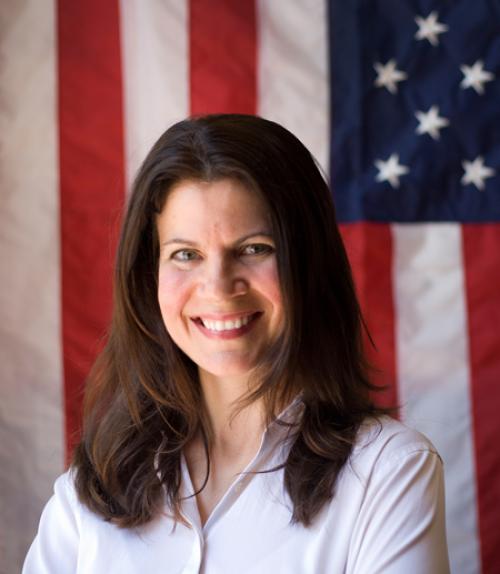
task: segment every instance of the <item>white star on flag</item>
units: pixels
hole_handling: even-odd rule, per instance
[[[466,65],[461,66],[461,70],[464,75],[464,77],[460,85],[464,89],[471,87],[479,94],[484,94],[484,83],[493,80],[495,77],[493,73],[484,70],[484,63],[480,60],[478,60],[470,67]]]
[[[439,130],[449,125],[449,120],[439,116],[439,108],[436,106],[432,106],[427,113],[418,110],[415,114],[419,122],[416,132],[419,134],[428,134],[435,140],[439,139],[440,135]]]
[[[448,31],[448,26],[442,24],[437,20],[438,16],[437,12],[434,11],[425,19],[421,17],[417,16],[415,20],[419,28],[415,35],[417,40],[428,40],[433,46],[437,46],[439,43],[438,35]]]
[[[484,180],[487,178],[493,177],[497,172],[493,169],[484,165],[484,160],[482,156],[478,156],[472,163],[466,160],[461,163],[465,171],[465,172],[461,180],[462,185],[474,184],[479,190],[483,190],[485,186]]]
[[[397,91],[397,82],[401,82],[407,78],[407,74],[397,69],[395,60],[391,58],[384,66],[379,62],[374,63],[374,67],[377,73],[377,77],[374,84],[378,87],[385,87],[394,95]]]
[[[399,177],[406,174],[409,172],[409,168],[399,163],[399,154],[392,154],[387,161],[377,160],[374,162],[379,172],[376,176],[376,180],[380,182],[388,181],[393,188],[398,188],[400,183]]]

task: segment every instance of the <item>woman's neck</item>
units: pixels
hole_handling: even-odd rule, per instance
[[[247,455],[258,447],[265,428],[265,413],[262,401],[258,401],[238,410],[238,401],[249,392],[248,378],[230,377],[220,378],[205,372],[200,372],[200,381],[203,393],[205,407],[210,427],[210,450],[219,455],[234,458]]]

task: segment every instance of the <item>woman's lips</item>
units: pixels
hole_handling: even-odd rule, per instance
[[[205,326],[199,317],[191,320],[204,335],[209,338],[219,340],[224,340],[238,338],[250,332],[256,324],[258,320],[263,313],[261,312],[256,312],[249,315],[244,313],[221,316],[210,316],[211,321],[217,320],[224,321],[234,320],[239,317],[250,317],[246,324],[236,328],[217,331],[209,328]],[[204,319],[208,319],[209,317],[204,316]]]

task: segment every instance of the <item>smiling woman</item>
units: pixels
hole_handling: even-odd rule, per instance
[[[163,320],[168,332],[176,344],[199,367],[202,384],[209,373],[225,379],[240,377],[238,384],[243,394],[248,373],[256,366],[265,349],[277,339],[282,329],[282,304],[274,243],[270,229],[271,225],[264,201],[258,195],[236,179],[225,178],[211,182],[181,181],[171,189],[166,203],[156,222],[160,246],[158,281],[158,297]]]
[[[254,116],[218,115],[185,120],[167,130],[149,153],[136,177],[121,235],[116,266],[113,320],[107,345],[90,374],[86,392],[83,433],[70,470],[56,481],[55,493],[43,512],[39,532],[26,559],[24,573],[202,573],[271,572],[371,574],[444,574],[449,571],[445,535],[441,458],[426,438],[391,419],[374,406],[362,342],[363,324],[329,189],[309,152],[291,133],[277,124]]]

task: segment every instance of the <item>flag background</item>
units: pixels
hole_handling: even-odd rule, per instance
[[[500,173],[500,113],[489,102],[500,94],[499,5],[493,2],[464,0],[454,3],[433,1],[251,0],[84,0],[3,0],[0,9],[0,401],[0,572],[18,572],[55,478],[62,470],[77,433],[84,376],[102,344],[110,314],[112,269],[117,232],[131,179],[145,153],[166,127],[192,113],[223,112],[256,113],[284,124],[308,146],[332,183],[362,305],[377,348],[370,357],[381,370],[376,382],[390,386],[380,401],[401,403],[401,418],[427,434],[437,446],[445,463],[448,532],[453,573],[497,573],[500,560],[500,449],[498,445],[500,398],[500,274],[499,175],[487,179],[485,190],[460,185],[461,161],[482,153],[488,166]],[[416,136],[416,111],[437,101],[452,120],[438,143],[427,135]],[[394,57],[409,76],[395,95],[375,86],[374,63]],[[486,84],[484,95],[460,88],[460,66],[482,58],[496,79]],[[411,169],[398,190],[376,179],[375,158],[385,159],[395,151]],[[426,17],[433,9],[449,27],[437,47],[415,39],[415,16]],[[438,180],[424,177],[440,163]]]

